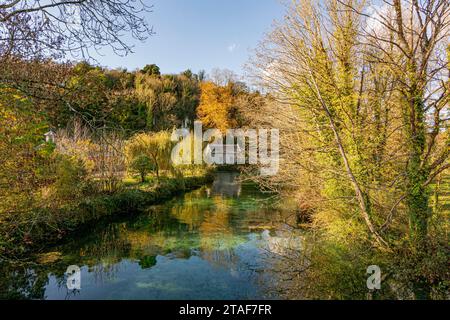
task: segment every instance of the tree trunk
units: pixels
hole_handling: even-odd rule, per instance
[[[409,178],[406,202],[408,209],[410,224],[410,231],[412,240],[418,244],[422,244],[426,238],[428,230],[429,208],[429,199],[427,190],[423,185],[427,179],[426,179],[424,174],[420,171],[416,170],[412,164],[408,170],[408,180]]]
[[[423,246],[428,232],[428,221],[430,216],[428,187],[425,185],[429,175],[427,167],[427,164],[422,163],[422,157],[424,153],[426,142],[424,107],[421,94],[411,95],[410,122],[410,157],[407,169],[407,178],[406,203],[408,211],[410,227],[410,232],[411,240],[420,248]]]
[[[158,184],[160,181],[159,166],[157,162],[155,162],[155,167]]]

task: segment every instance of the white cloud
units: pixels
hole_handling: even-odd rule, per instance
[[[237,49],[240,47],[235,43],[230,44],[227,48],[227,50],[231,53],[232,53]]]

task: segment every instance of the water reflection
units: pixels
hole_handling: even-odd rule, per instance
[[[269,252],[276,253],[287,244],[281,233],[282,214],[272,209],[269,202],[263,200],[268,197],[249,185],[240,185],[235,173],[221,173],[213,184],[162,205],[149,208],[147,213],[127,220],[99,226],[73,241],[52,250],[58,253],[54,261],[24,267],[10,266],[8,270],[1,270],[9,275],[2,278],[0,298],[47,299],[250,299],[277,298],[267,292],[269,278],[264,271],[270,269],[270,260],[265,258]],[[81,291],[67,292],[64,272],[69,265],[81,266]]]
[[[223,173],[220,179],[216,179],[213,183],[211,187],[207,189],[208,196],[213,195],[217,196],[236,197],[240,197],[242,189],[241,184],[238,179],[239,175],[238,173]]]

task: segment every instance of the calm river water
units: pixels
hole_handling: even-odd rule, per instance
[[[256,299],[277,299],[277,294],[272,290],[274,278],[270,271],[273,257],[283,253],[286,246],[297,245],[298,238],[292,238],[283,221],[282,214],[271,207],[270,195],[261,193],[251,185],[239,183],[235,173],[218,173],[213,184],[179,197],[162,205],[150,207],[146,213],[126,220],[104,223],[40,256],[39,264],[6,270],[8,277],[2,280],[8,291],[2,293],[3,297],[17,298],[21,297],[39,299]],[[68,290],[66,270],[71,264],[81,268],[81,290]]]

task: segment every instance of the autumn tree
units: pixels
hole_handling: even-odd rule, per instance
[[[201,85],[201,95],[200,104],[197,112],[199,121],[202,121],[205,126],[211,128],[216,128],[224,132],[228,129],[236,128],[243,124],[242,114],[240,112],[240,106],[250,94],[240,83],[235,83],[231,82],[224,86],[218,85],[212,82],[203,82]]]
[[[145,176],[147,172],[154,171],[159,182],[162,171],[173,171],[173,167],[171,163],[171,154],[173,143],[171,140],[171,136],[167,131],[162,131],[157,133],[144,133],[135,135],[133,138],[129,140],[125,147],[125,152],[128,164],[130,169],[139,173],[143,183],[145,180]]]
[[[131,46],[123,41],[124,34],[129,33],[135,38],[142,41],[152,34],[151,29],[142,15],[151,9],[140,0],[110,1],[94,1],[90,0],[72,1],[40,1],[12,0],[0,2],[0,82],[5,86],[18,90],[33,102],[33,106],[40,111],[44,110],[54,117],[61,111],[60,106],[64,107],[66,112],[77,113],[75,106],[68,101],[68,96],[73,95],[73,86],[68,89],[66,85],[73,70],[71,63],[62,63],[64,59],[93,60],[93,51],[97,51],[102,47],[108,47],[118,54],[127,54],[131,52]]]
[[[254,62],[255,82],[271,95],[273,102],[258,107],[252,117],[254,125],[268,125],[280,129],[282,151],[279,175],[268,179],[259,179],[264,186],[295,195],[303,211],[309,212],[326,239],[339,248],[363,253],[367,243],[378,248],[375,253],[394,252],[390,259],[404,258],[403,267],[412,263],[423,266],[421,275],[412,281],[424,288],[423,282],[442,279],[443,273],[428,270],[425,256],[434,250],[442,250],[443,215],[433,215],[429,205],[430,185],[438,175],[448,169],[448,61],[445,51],[448,44],[449,14],[448,2],[386,1],[383,8],[357,0],[327,0],[321,1],[299,0],[292,3],[283,22],[278,24],[259,49]],[[404,242],[408,243],[409,254],[404,255]],[[435,221],[431,230],[430,221]]]
[[[450,167],[448,160],[450,154],[448,126],[448,89],[446,85],[448,78],[448,58],[446,51],[450,34],[450,4],[446,0],[428,2],[393,0],[385,3],[384,14],[378,14],[373,18],[367,18],[374,20],[375,28],[364,30],[365,42],[373,49],[371,59],[372,63],[389,65],[389,72],[397,84],[394,88],[398,95],[398,105],[402,114],[403,132],[407,154],[406,161],[404,199],[407,206],[410,226],[411,238],[419,247],[423,245],[428,233],[428,223],[431,217],[429,206],[429,186],[439,174]],[[447,142],[443,144],[436,143],[443,135]],[[353,7],[349,7],[362,16],[367,16]]]
[[[54,222],[40,210],[45,208],[43,201],[48,195],[47,188],[54,182],[53,157],[53,145],[45,143],[43,135],[49,130],[50,125],[61,121],[61,111],[79,116],[84,120],[87,113],[97,112],[97,106],[102,106],[101,110],[105,112],[105,95],[104,88],[110,86],[109,77],[104,75],[102,71],[86,67],[88,76],[82,78],[71,62],[64,62],[65,59],[92,60],[93,52],[105,46],[120,54],[131,53],[131,46],[122,40],[125,33],[129,33],[138,40],[145,40],[152,32],[142,14],[150,9],[143,2],[134,0],[107,1],[101,0],[60,1],[56,0],[5,0],[0,2],[0,96],[1,148],[2,165],[0,169],[0,196],[3,204],[0,210],[0,251],[4,249],[4,245],[16,241],[28,245],[27,234],[34,227],[36,220],[43,220],[50,224]],[[67,162],[59,167],[61,171],[74,169],[68,177],[78,177],[77,163]],[[68,182],[69,178],[60,180],[59,187]],[[103,113],[93,115],[96,119],[105,117]],[[93,123],[86,118],[87,125]]]

